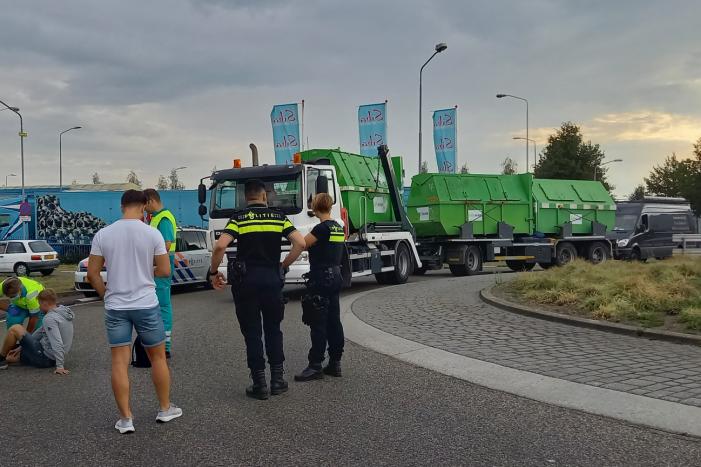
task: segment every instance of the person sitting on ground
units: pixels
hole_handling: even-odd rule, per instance
[[[37,296],[41,311],[45,313],[42,326],[33,333],[28,333],[22,325],[16,324],[10,328],[4,340],[0,353],[0,369],[6,369],[9,363],[20,363],[39,368],[46,368],[55,367],[55,374],[68,375],[69,371],[64,367],[66,354],[71,350],[74,330],[73,325],[74,314],[69,307],[57,304],[57,294],[51,289],[44,289]],[[19,342],[20,347],[15,348]]]
[[[45,288],[41,283],[25,277],[10,277],[0,284],[1,293],[10,299],[10,303],[0,303],[0,308],[7,312],[6,321],[6,327],[9,328],[17,324],[23,325],[25,320],[29,318],[27,325],[27,332],[31,333],[41,326],[43,315],[40,311],[39,303],[37,299],[38,295]]]

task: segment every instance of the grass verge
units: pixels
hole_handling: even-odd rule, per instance
[[[527,302],[556,307],[561,311],[589,318],[631,324],[649,328],[660,328],[677,331],[696,333],[701,332],[701,258],[691,257],[675,257],[667,260],[645,263],[639,262],[609,261],[599,266],[580,260],[565,266],[534,274],[523,274],[505,286],[510,293]]]
[[[51,288],[60,294],[74,292],[74,274],[77,266],[74,264],[62,264],[49,276],[43,276],[39,273],[32,273],[30,278],[39,282],[47,288]],[[0,273],[0,282],[12,275],[8,274]]]

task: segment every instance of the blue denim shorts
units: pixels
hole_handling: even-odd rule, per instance
[[[26,333],[20,341],[21,348],[20,355],[20,360],[23,364],[38,368],[50,368],[55,366],[56,362],[48,357],[45,353],[40,341],[34,336],[32,334]]]
[[[132,331],[134,328],[141,339],[144,347],[155,347],[164,343],[166,338],[163,321],[161,316],[160,307],[158,306],[151,309],[129,310],[105,310],[105,323],[108,342],[110,347],[117,347],[131,345],[132,335]]]

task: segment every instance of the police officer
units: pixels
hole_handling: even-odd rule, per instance
[[[244,185],[247,207],[234,213],[215,245],[209,272],[210,279],[215,289],[224,289],[224,277],[217,269],[231,240],[237,239],[237,251],[235,260],[231,260],[228,269],[238,322],[246,344],[247,362],[251,373],[252,385],[246,389],[247,396],[259,399],[267,399],[269,394],[278,395],[288,390],[288,383],[283,379],[284,369],[283,335],[280,328],[284,312],[282,289],[284,282],[284,272],[299,256],[305,247],[305,240],[284,214],[267,206],[267,197],[264,183],[259,180],[250,180]],[[270,393],[266,381],[262,334],[265,334],[265,350],[271,370]],[[284,261],[280,262],[282,237],[288,238],[292,246]]]
[[[345,246],[344,228],[332,219],[330,213],[333,203],[331,196],[326,193],[318,193],[312,201],[312,209],[321,222],[304,238],[309,252],[310,271],[307,277],[307,292],[302,299],[303,309],[303,321],[310,326],[311,346],[308,356],[309,365],[303,371],[295,376],[295,381],[308,381],[322,378],[325,374],[337,377],[341,376],[341,359],[344,347],[344,335],[340,315],[339,294],[342,286],[341,263]],[[327,343],[329,358],[327,366],[322,369]]]
[[[150,226],[159,230],[164,240],[166,249],[169,253],[171,270],[171,274],[175,274],[175,265],[174,260],[176,249],[176,241],[177,229],[176,220],[171,211],[165,209],[158,192],[154,189],[149,188],[143,191],[148,200],[145,209],[151,216]],[[156,293],[158,299],[166,335],[166,359],[171,357],[173,317],[171,298],[171,277],[155,277]]]

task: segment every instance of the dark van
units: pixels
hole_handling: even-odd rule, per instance
[[[671,257],[675,248],[680,246],[674,242],[674,235],[683,234],[696,234],[698,230],[698,223],[686,199],[678,198],[647,197],[643,200],[617,203],[616,220],[616,226],[613,230],[614,255],[618,259],[645,260],[649,258],[661,259]]]

